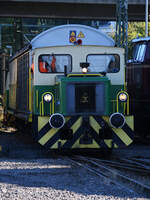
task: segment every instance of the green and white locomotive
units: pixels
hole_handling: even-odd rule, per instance
[[[49,29],[41,33],[32,40],[29,45],[15,54],[10,60],[6,83],[5,108],[5,115],[14,117],[16,124],[22,122],[27,126],[30,125],[37,141],[42,145],[49,149],[57,150],[94,149],[108,149],[124,147],[132,143],[134,137],[133,124],[133,116],[130,115],[129,108],[129,97],[126,91],[125,76],[125,72],[124,49],[120,48],[114,47],[115,43],[111,38],[98,30],[84,25],[64,25]]]

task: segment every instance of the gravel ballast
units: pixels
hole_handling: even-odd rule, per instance
[[[143,196],[132,191],[127,190],[124,188],[115,185],[107,181],[102,180],[101,178],[78,166],[73,165],[68,161],[62,158],[52,159],[16,159],[0,158],[0,199],[3,200],[33,200],[31,199],[42,200],[87,200],[124,199],[144,199]]]

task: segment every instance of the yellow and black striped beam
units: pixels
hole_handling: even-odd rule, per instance
[[[35,122],[37,127],[38,142],[42,145],[49,149],[56,149],[60,148],[64,149],[83,148],[116,148],[123,147],[127,146],[132,143],[134,137],[133,124],[133,117],[131,116],[127,116],[125,125],[121,128],[116,129],[109,126],[109,117],[91,116],[88,117],[88,123],[83,123],[85,119],[81,116],[74,116],[72,117],[65,117],[66,121],[64,129],[65,128],[72,129],[73,135],[72,139],[68,140],[61,140],[60,137],[63,128],[61,129],[56,129],[51,127],[48,121],[50,117],[37,117],[37,121]],[[100,130],[103,130],[104,127],[107,127],[107,131],[109,131],[110,132],[111,138],[107,139],[103,139],[100,137]],[[88,131],[88,136],[92,139],[91,143],[84,144],[80,142],[82,137],[84,136],[85,132],[87,133]],[[105,134],[104,137],[105,138]]]

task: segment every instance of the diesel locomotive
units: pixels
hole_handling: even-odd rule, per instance
[[[24,126],[30,126],[34,137],[40,144],[49,149],[58,150],[67,150],[86,149],[90,150],[95,149],[109,149],[125,147],[131,144],[134,138],[133,116],[130,113],[130,99],[126,90],[124,49],[116,47],[112,38],[94,28],[82,25],[73,25],[64,25],[51,28],[41,33],[31,40],[27,46],[16,53],[10,60],[6,83],[5,102],[5,116],[9,118],[13,117],[15,124],[24,124]]]
[[[150,80],[149,76],[150,72],[150,37],[147,37],[143,38],[137,38],[132,40],[133,47],[132,52],[132,59],[128,60],[126,71],[127,72],[126,76],[127,80],[127,89],[130,96],[130,112],[134,115],[135,121],[135,131],[137,134],[138,138],[143,139],[147,138],[147,140],[150,135],[149,127],[150,111],[150,88],[149,90],[150,84]]]

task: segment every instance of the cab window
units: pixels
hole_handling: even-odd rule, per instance
[[[40,55],[38,59],[39,72],[40,71],[42,73],[64,73],[64,66],[67,66],[67,72],[71,72],[72,70],[72,59],[71,55],[66,55],[62,54],[64,55],[56,54],[43,54],[45,55]]]
[[[133,53],[133,60],[139,62],[143,62],[144,60],[146,49],[146,44],[141,44],[143,43],[139,44],[141,43],[137,44],[134,46]]]
[[[88,71],[91,72],[102,72],[111,73],[115,73],[119,72],[120,68],[120,59],[119,55],[115,54],[109,55],[111,54],[97,54],[95,55],[91,54],[87,56],[87,61],[89,64]]]

